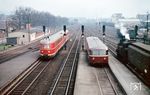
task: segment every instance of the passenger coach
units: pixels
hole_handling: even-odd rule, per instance
[[[88,60],[90,64],[108,64],[108,47],[97,37],[88,37],[87,36],[85,45],[87,52],[88,56]]]

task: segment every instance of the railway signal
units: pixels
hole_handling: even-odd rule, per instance
[[[135,37],[139,34],[137,33],[138,31],[138,27],[139,26],[135,25]]]
[[[84,37],[84,25],[81,26],[82,35],[80,36]]]
[[[103,34],[104,37],[105,35],[105,26],[104,24],[102,28]]]
[[[149,13],[147,11],[147,24],[146,22],[147,33],[148,35],[149,27],[148,29],[149,24],[148,26],[149,22],[148,23],[149,19]]]
[[[102,28],[103,36],[103,42],[105,42],[105,26],[104,24]]]
[[[81,27],[82,35],[81,33],[82,41],[82,50],[84,50],[84,25],[82,25]]]
[[[63,28],[64,32],[64,36],[66,36],[66,25],[64,25]]]
[[[43,26],[43,32],[45,32],[46,28],[46,26]]]

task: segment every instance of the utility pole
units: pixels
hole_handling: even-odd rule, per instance
[[[28,31],[29,41],[30,43],[30,14],[28,14],[28,19],[27,17],[28,21],[28,25],[27,23]]]
[[[149,29],[148,28],[149,24],[148,26],[149,13],[147,11],[147,14],[146,19],[147,17],[146,22],[146,26],[145,24],[146,28],[145,26],[146,30],[144,34],[144,38],[142,39],[144,39],[144,43],[146,43],[146,41],[148,34]]]
[[[99,22],[99,29],[100,27],[99,32],[101,32],[101,22]]]
[[[5,29],[6,35],[7,38],[8,36],[8,24],[7,17],[5,22],[6,26]]]
[[[149,13],[147,11],[147,35],[148,33],[149,29],[148,26],[150,25],[148,25]]]

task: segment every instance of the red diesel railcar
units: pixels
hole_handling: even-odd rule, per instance
[[[69,34],[68,30],[66,30],[66,34],[64,36],[64,31],[60,31],[46,38],[44,38],[44,39],[40,41],[41,46],[40,47],[40,55],[43,56],[54,57],[57,53],[65,44],[69,38]]]
[[[87,37],[86,40],[86,45],[85,43],[88,56],[88,59],[90,64],[108,64],[108,47],[97,37]]]

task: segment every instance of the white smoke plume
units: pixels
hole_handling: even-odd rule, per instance
[[[128,34],[128,29],[126,27],[122,27],[120,28],[120,32],[124,37],[125,35],[125,39],[130,40],[129,33]]]

